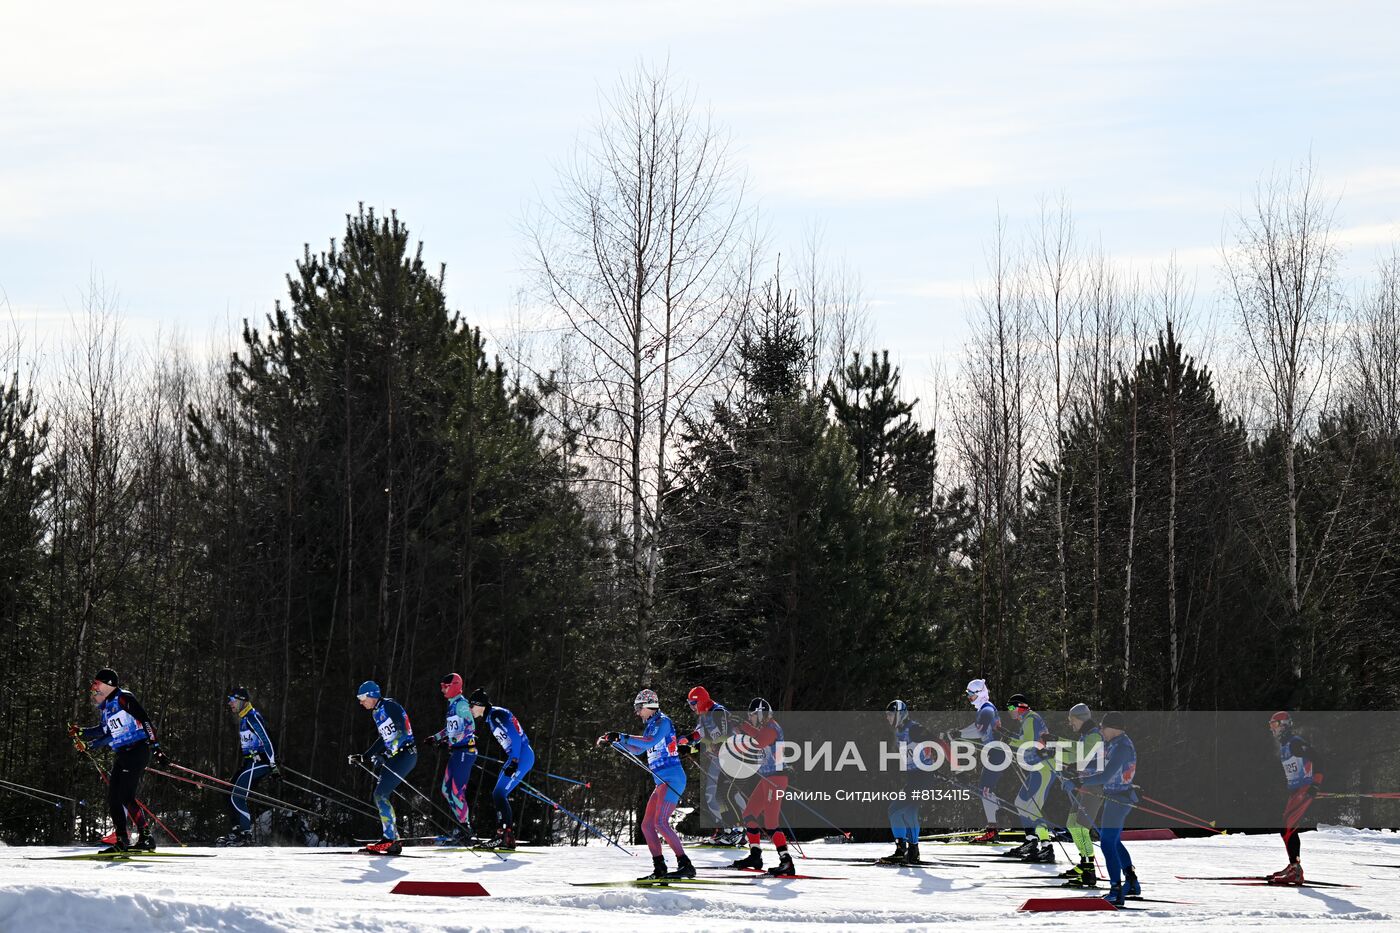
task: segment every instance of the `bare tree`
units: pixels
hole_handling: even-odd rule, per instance
[[[993,660],[1010,669],[1008,650],[1014,643],[1014,588],[1017,582],[1014,545],[1021,535],[1027,457],[1031,434],[1028,391],[1030,360],[1030,323],[1018,265],[1008,240],[1005,220],[999,216],[987,259],[988,275],[971,316],[971,338],[962,358],[962,396],[951,412],[953,440],[970,494],[974,515],[973,537],[977,543],[978,642],[975,647],[979,668],[987,673]]]
[[[619,531],[626,541],[643,674],[647,666],[647,642],[665,527],[665,509],[669,488],[669,454],[678,425],[712,386],[738,331],[742,300],[732,288],[732,260],[743,230],[743,185],[728,155],[725,137],[663,70],[638,67],[603,104],[597,130],[563,174],[557,200],[531,225],[535,260],[545,298],[584,347],[581,381],[567,389],[579,404],[594,404],[603,415],[603,430],[589,437],[591,454],[606,463],[624,504]]]
[[[1298,481],[1295,452],[1301,435],[1321,405],[1319,396],[1325,391],[1331,335],[1337,310],[1336,274],[1337,250],[1331,238],[1334,204],[1324,197],[1310,161],[1289,175],[1277,175],[1259,185],[1252,207],[1238,216],[1235,245],[1223,251],[1225,273],[1237,313],[1255,385],[1269,427],[1280,435],[1287,496],[1286,588],[1294,623],[1301,619],[1303,606],[1298,537]],[[1294,656],[1294,679],[1303,678],[1301,642]]]
[[[1077,252],[1073,220],[1067,204],[1063,200],[1053,206],[1042,203],[1040,224],[1033,241],[1028,272],[1031,279],[1029,290],[1044,369],[1040,402],[1049,462],[1063,464],[1063,443],[1066,421],[1079,390],[1082,366],[1083,306],[1080,257]],[[1056,498],[1053,513],[1056,535],[1058,610],[1061,639],[1062,689],[1069,690],[1069,593],[1066,501],[1071,492],[1064,487],[1065,470],[1056,469]]]
[[[1378,263],[1375,280],[1351,306],[1350,325],[1345,343],[1346,371],[1350,400],[1359,410],[1371,428],[1390,438],[1400,438],[1400,246],[1395,246],[1390,255]]]

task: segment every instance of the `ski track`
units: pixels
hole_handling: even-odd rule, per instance
[[[404,860],[307,855],[308,849],[189,850],[218,853],[214,859],[172,859],[120,864],[78,861],[31,861],[25,857],[91,851],[49,847],[0,847],[0,933],[97,929],[107,933],[345,931],[424,933],[431,931],[607,931],[611,933],[651,933],[660,924],[693,930],[737,933],[791,930],[923,930],[951,923],[974,931],[1072,929],[1292,930],[1346,922],[1390,930],[1400,925],[1400,869],[1360,866],[1400,846],[1400,833],[1326,828],[1304,836],[1303,861],[1309,877],[1357,887],[1279,889],[1176,879],[1174,875],[1263,874],[1280,868],[1285,860],[1278,836],[1237,836],[1128,844],[1148,896],[1190,904],[1141,904],[1135,913],[1021,914],[1016,909],[1029,897],[1075,896],[1078,892],[1047,883],[1013,886],[1000,876],[1038,873],[1016,862],[980,861],[913,872],[859,865],[842,866],[843,881],[759,880],[753,885],[687,889],[579,888],[568,882],[622,880],[642,874],[650,861],[640,846],[635,859],[603,847],[563,848],[504,861],[484,855],[413,850],[423,858]],[[488,897],[446,898],[389,895],[395,882],[407,879],[478,881],[492,894]],[[809,854],[867,856],[886,854],[889,845],[829,845],[807,844]],[[696,849],[692,855],[703,876],[733,857],[726,851]],[[926,842],[925,857],[935,856],[940,846]]]

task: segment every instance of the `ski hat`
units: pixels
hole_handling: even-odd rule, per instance
[[[688,693],[687,702],[695,708],[696,712],[701,714],[708,713],[715,705],[708,692],[704,686],[696,686]]]
[[[233,701],[250,702],[250,697],[246,687],[239,686],[231,689],[227,696],[228,700]]]
[[[114,687],[119,687],[120,683],[118,675],[114,670],[108,668],[104,668],[96,672],[93,678],[94,682],[99,682]]]
[[[990,693],[985,680],[979,678],[969,681],[966,688],[968,697],[972,705],[980,707],[983,704],[990,701]]]
[[[1123,713],[1114,711],[1105,713],[1100,722],[1101,729],[1112,729],[1120,731],[1125,731],[1125,723]]]
[[[659,710],[660,708],[659,698],[655,691],[649,688],[644,688],[638,693],[634,699],[634,710],[639,710],[643,708],[647,708]]]
[[[894,713],[894,725],[897,727],[901,725],[908,719],[909,711],[906,702],[901,699],[895,699],[888,704],[886,708],[886,713]]]
[[[454,672],[444,676],[440,682],[443,689],[444,696],[450,699],[455,698],[461,695],[463,688],[463,681],[460,675]]]
[[[772,707],[766,699],[760,697],[752,699],[749,705],[749,714],[758,713],[761,720],[766,720],[772,717]]]
[[[1087,704],[1081,702],[1076,704],[1069,710],[1068,715],[1075,718],[1080,719],[1087,720],[1092,718],[1092,712],[1090,708]]]
[[[492,705],[484,688],[476,688],[468,699],[469,706],[481,706],[485,708],[490,709]]]
[[[367,697],[378,699],[382,698],[382,691],[380,686],[377,682],[370,680],[362,683],[356,692],[359,699],[363,699]]]

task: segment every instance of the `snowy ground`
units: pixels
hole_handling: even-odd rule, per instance
[[[673,929],[702,930],[924,929],[953,920],[961,931],[1107,928],[1294,929],[1344,921],[1400,930],[1400,834],[1329,829],[1304,835],[1304,864],[1310,879],[1350,884],[1355,887],[1283,889],[1175,879],[1176,875],[1253,875],[1278,869],[1286,859],[1276,835],[1130,843],[1148,897],[1190,903],[1145,903],[1134,913],[1027,914],[1016,910],[1028,897],[1073,895],[1045,882],[1008,876],[1049,876],[1066,865],[1030,867],[991,860],[972,847],[925,845],[924,858],[959,862],[930,869],[894,869],[824,860],[829,857],[883,855],[889,846],[808,844],[799,871],[840,880],[753,880],[751,884],[695,890],[574,887],[569,882],[627,879],[649,870],[644,848],[633,859],[603,847],[559,848],[500,860],[487,854],[408,849],[413,857],[375,858],[304,849],[180,850],[217,853],[216,857],[121,863],[33,859],[82,849],[0,848],[0,933],[47,931],[319,931],[607,930],[616,933]],[[454,899],[389,894],[396,881],[479,881],[491,896]],[[731,851],[694,850],[695,863],[718,877]]]

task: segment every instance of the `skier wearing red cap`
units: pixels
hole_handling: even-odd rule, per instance
[[[458,823],[452,836],[444,840],[448,844],[470,845],[472,833],[467,795],[467,785],[478,754],[475,738],[474,718],[463,692],[463,680],[458,673],[450,673],[442,678],[440,683],[442,695],[447,702],[445,727],[430,737],[429,741],[448,746],[449,758],[444,770],[441,791]]]
[[[691,732],[679,738],[680,744],[698,747],[703,753],[702,761],[706,777],[704,796],[706,808],[716,825],[710,842],[720,844],[731,837],[731,830],[726,828],[724,804],[720,797],[719,784],[722,774],[719,750],[733,733],[729,712],[726,707],[714,701],[705,686],[696,686],[688,693],[687,702],[696,717],[696,723]],[[733,837],[733,844],[739,840]]]
[[[1279,744],[1280,759],[1290,793],[1284,808],[1284,826],[1281,833],[1289,858],[1287,868],[1268,876],[1269,884],[1300,885],[1305,881],[1300,859],[1301,843],[1297,828],[1304,814],[1315,798],[1324,776],[1316,768],[1317,760],[1313,749],[1305,739],[1294,732],[1291,714],[1282,711],[1274,714],[1269,721],[1270,730]]]

